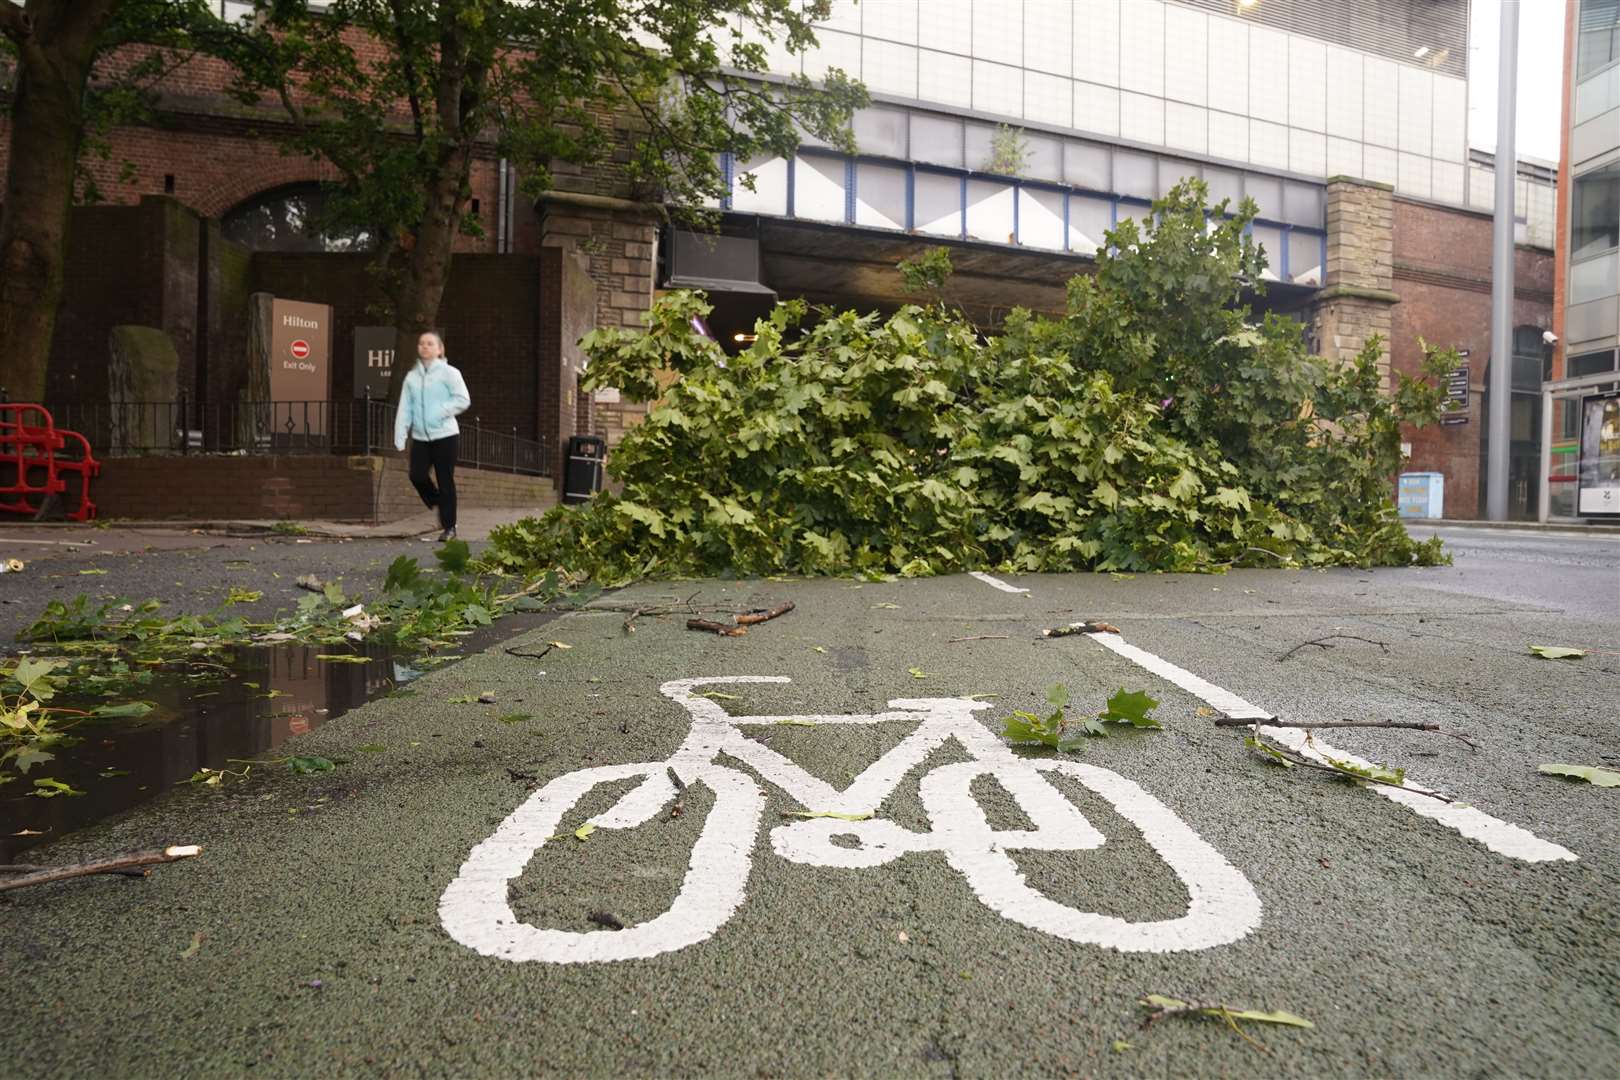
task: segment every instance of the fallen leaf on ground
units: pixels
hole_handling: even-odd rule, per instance
[[[1553,763],[1540,765],[1537,769],[1540,773],[1584,780],[1594,785],[1602,787],[1620,787],[1620,772],[1589,766]]]
[[[585,841],[597,828],[594,824],[586,823],[575,830],[574,834],[576,838],[581,841]]]
[[[809,819],[826,818],[848,821],[859,821],[871,819],[875,816],[871,812],[853,813],[834,812],[784,811],[783,816]]]
[[[189,959],[195,957],[199,952],[204,936],[203,932],[199,931],[194,933],[190,945],[179,953],[181,959]]]
[[[1585,650],[1567,647],[1556,646],[1530,645],[1529,649],[1533,654],[1546,659],[1572,659],[1586,656]]]

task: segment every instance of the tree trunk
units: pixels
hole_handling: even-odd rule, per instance
[[[76,164],[83,133],[83,104],[98,35],[120,0],[60,0],[56,3],[31,4],[27,15],[5,2],[0,28],[16,45],[18,58],[7,174],[0,216],[0,382],[14,400],[43,400],[52,338],[63,287],[66,230],[73,196]]]
[[[405,374],[417,360],[417,340],[422,332],[438,328],[438,314],[447,281],[455,237],[458,231],[471,163],[470,151],[454,149],[438,163],[436,176],[428,185],[425,216],[407,251],[400,252],[401,272],[393,295],[396,335],[395,361],[391,374],[389,401],[398,404]],[[455,342],[446,342],[446,355],[454,356]]]

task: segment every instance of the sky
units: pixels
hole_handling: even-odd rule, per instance
[[[1499,52],[1501,7],[1504,2],[1518,3],[1519,11],[1516,131],[1517,156],[1557,163],[1560,147],[1562,61],[1564,44],[1565,0],[1472,0],[1468,89],[1470,147],[1495,152],[1496,138]]]

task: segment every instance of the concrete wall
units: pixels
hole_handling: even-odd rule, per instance
[[[91,491],[102,519],[199,519],[371,521],[392,521],[425,512],[409,482],[403,457],[345,457],[334,455],[297,455],[241,457],[199,455],[107,459]],[[461,467],[456,474],[458,499],[461,509],[507,507],[540,512],[556,504],[555,489],[550,479]]]

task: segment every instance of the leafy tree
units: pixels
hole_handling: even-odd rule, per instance
[[[815,44],[811,23],[831,10],[827,0],[364,0],[336,0],[318,11],[297,0],[257,0],[257,26],[232,57],[242,74],[236,91],[248,103],[272,96],[291,120],[285,147],[329,161],[339,176],[327,225],[368,230],[382,239],[374,264],[392,308],[400,356],[414,356],[414,336],[436,322],[455,237],[481,228],[469,211],[471,173],[475,157],[494,154],[511,159],[531,197],[553,186],[555,165],[612,162],[645,198],[694,206],[725,191],[716,156],[727,151],[744,161],[762,153],[791,154],[801,129],[848,147],[851,110],[865,102],[865,91],[835,69],[820,90],[802,78],[785,83],[741,77],[766,68],[766,37],[797,53]],[[614,126],[628,116],[638,130],[630,141],[617,138]],[[394,397],[409,365],[394,365]]]
[[[1205,187],[1195,180],[1155,203],[1152,221],[1110,231],[1094,277],[1071,282],[1067,314],[1055,320],[1015,311],[999,334],[985,336],[960,313],[939,303],[906,306],[888,319],[784,303],[756,325],[757,341],[733,358],[689,327],[709,307],[699,294],[675,293],[657,304],[644,331],[600,329],[586,339],[592,379],[659,404],[618,446],[609,467],[624,489],[495,532],[490,560],[519,571],[561,567],[613,583],[655,573],[938,573],[965,569],[1191,571],[1238,565],[1401,565],[1442,559],[1438,542],[1418,544],[1407,535],[1392,502],[1401,424],[1433,421],[1441,400],[1432,380],[1398,377],[1386,393],[1376,340],[1347,366],[1308,355],[1299,326],[1281,318],[1254,322],[1237,294],[1265,265],[1243,229],[1254,208],[1205,207]],[[935,289],[945,268],[937,254],[909,267],[914,284]],[[1435,377],[1456,360],[1432,350],[1426,376]],[[681,375],[666,391],[655,376],[665,368]]]
[[[0,81],[9,84],[10,145],[0,221],[0,361],[5,365],[0,380],[16,398],[37,400],[45,396],[47,364],[63,283],[66,225],[76,186],[91,199],[98,193],[81,168],[81,152],[86,149],[107,157],[106,130],[141,113],[146,91],[172,68],[174,50],[192,50],[199,35],[217,31],[218,21],[203,0],[28,0],[22,5],[0,0]],[[133,43],[152,47],[140,51],[92,84],[92,74],[112,51]]]

